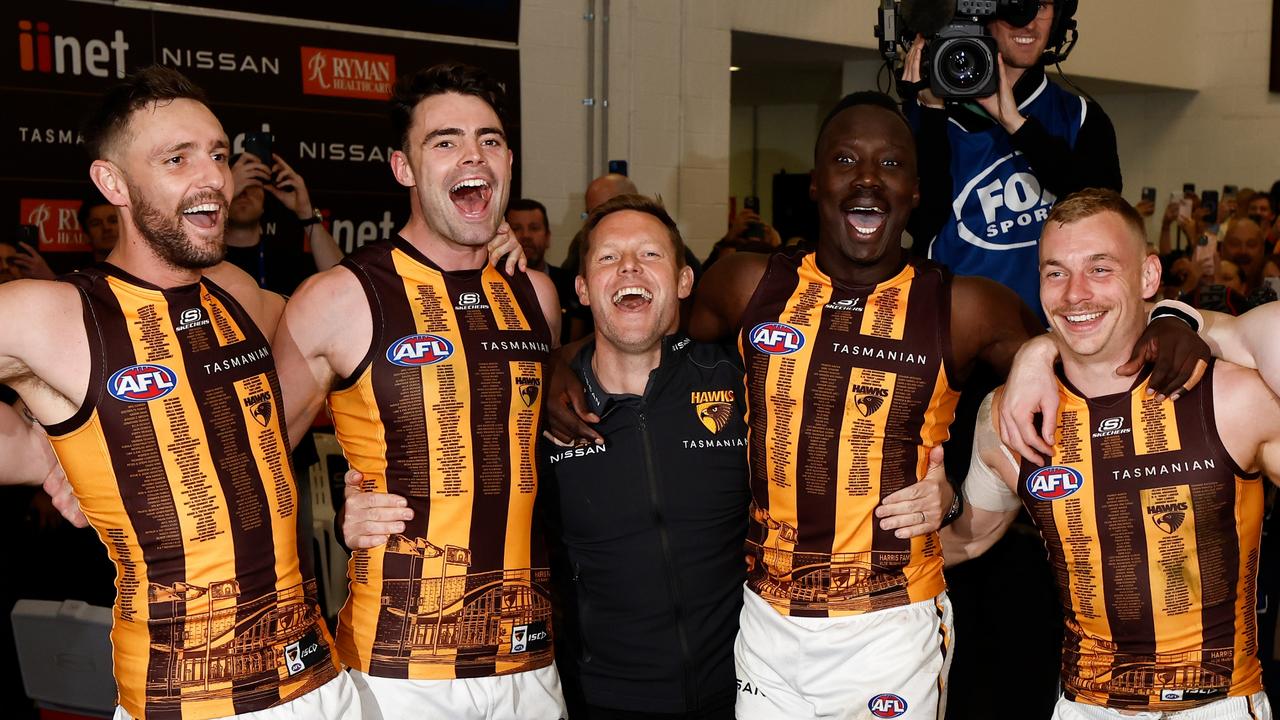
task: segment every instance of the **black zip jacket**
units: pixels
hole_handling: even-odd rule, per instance
[[[733,652],[745,576],[743,548],[749,501],[743,375],[737,355],[719,345],[696,343],[680,335],[664,338],[661,365],[650,374],[644,396],[610,395],[602,390],[590,367],[595,345],[590,341],[570,363],[583,382],[590,407],[602,420],[596,428],[605,439],[603,447],[561,448],[544,443],[543,506],[552,534],[563,542],[564,559],[556,579],[565,602],[565,619],[557,635],[563,675],[580,680],[584,697],[590,705],[654,713],[682,713],[725,702],[735,691]],[[577,661],[564,668],[566,656]]]

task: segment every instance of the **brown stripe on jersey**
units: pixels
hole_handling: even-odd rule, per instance
[[[281,428],[278,386],[270,410],[244,408],[240,385],[264,387],[275,380],[267,342],[234,301],[209,283],[162,291],[110,268],[80,274],[72,280],[85,294],[90,338],[100,337],[105,371],[94,373],[85,406],[94,408],[88,422],[55,441],[71,480],[118,566],[120,595],[113,638],[121,703],[134,717],[202,719],[263,710],[333,679],[337,671],[314,596],[314,581],[305,591],[297,560],[296,493]],[[103,376],[139,364],[157,364],[172,373],[172,386],[149,401],[126,402]],[[249,333],[233,344],[214,344],[205,334],[212,315],[203,299],[226,317],[225,328]],[[259,445],[250,444],[245,425],[253,410],[278,418]],[[269,518],[265,494],[268,483],[282,488],[291,508],[287,517]],[[286,665],[287,643],[303,639],[314,649],[302,669]],[[167,374],[143,377],[135,388],[163,387]],[[277,461],[274,482],[261,471],[273,452]]]
[[[1038,468],[1023,462],[1019,491],[1045,539],[1056,573],[1067,619],[1063,666],[1064,692],[1068,697],[1121,709],[1183,710],[1229,695],[1249,695],[1261,687],[1253,618],[1254,578],[1262,512],[1260,483],[1244,478],[1219,440],[1213,417],[1211,370],[1204,381],[1178,404],[1146,398],[1146,377],[1127,393],[1085,400],[1065,384],[1061,388],[1060,435],[1053,464],[1076,468],[1085,478],[1078,491],[1056,500],[1037,500],[1027,487]],[[1105,618],[1091,618],[1097,599],[1084,592],[1099,575],[1106,604]],[[1063,513],[1078,498],[1091,513]],[[1101,553],[1099,560],[1078,561],[1093,548]],[[1079,456],[1074,449],[1087,444],[1091,457]]]
[[[344,611],[340,637],[345,659],[355,667],[380,676],[422,679],[489,676],[498,672],[534,669],[551,662],[550,653],[525,653],[505,663],[501,644],[525,609],[532,606],[528,577],[546,568],[530,568],[531,503],[536,487],[531,448],[537,433],[543,371],[551,340],[535,294],[525,275],[511,281],[494,269],[443,273],[403,239],[363,249],[346,262],[364,283],[374,313],[375,333],[368,364],[355,381],[330,395],[339,437],[354,467],[383,467],[387,491],[407,496],[416,517],[383,548],[356,556],[351,597]],[[403,337],[435,334],[449,345],[430,340],[431,351],[441,356],[435,363],[401,368],[386,355]],[[517,457],[527,459],[526,467],[511,465]],[[517,492],[529,503],[515,501]]]
[[[956,395],[947,388],[942,356],[949,316],[938,311],[950,286],[946,276],[924,263],[924,282],[914,264],[875,288],[847,288],[834,283],[818,269],[814,256],[774,256],[744,315],[739,345],[747,370],[748,408],[753,497],[752,520],[748,534],[749,586],[782,613],[816,617],[855,614],[930,598],[942,590],[940,549],[935,537],[904,541],[878,528],[873,513],[882,498],[914,481],[926,466],[920,448],[925,438],[945,438]],[[772,323],[790,326],[804,338],[797,348],[779,344]],[[924,428],[926,420],[944,425]]]

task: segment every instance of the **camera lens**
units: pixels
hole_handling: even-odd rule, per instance
[[[980,85],[988,77],[991,66],[987,50],[984,46],[977,42],[961,40],[953,43],[943,53],[939,69],[947,84],[959,90],[970,90]]]

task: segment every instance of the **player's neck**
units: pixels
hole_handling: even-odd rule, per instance
[[[134,231],[125,231],[119,241],[106,260],[127,273],[146,282],[161,288],[171,288],[194,284],[200,280],[201,270],[177,267],[159,258],[141,234]]]
[[[1110,348],[1088,356],[1075,355],[1069,348],[1062,348],[1062,360],[1064,373],[1069,381],[1082,393],[1089,398],[1099,397],[1129,391],[1133,385],[1134,377],[1117,374],[1116,369],[1129,361],[1133,348],[1139,338],[1140,332],[1124,340],[1117,338],[1110,343]]]
[[[225,235],[226,245],[233,247],[254,247],[261,241],[262,229],[260,223],[256,222],[241,225],[228,223]]]
[[[639,351],[623,350],[597,332],[595,347],[592,357],[592,369],[603,390],[611,394],[620,394],[643,395],[650,375],[661,363],[662,341],[661,337],[648,349]]]
[[[483,245],[475,246],[463,245],[443,237],[430,228],[424,219],[414,214],[406,225],[400,232],[400,236],[444,271],[449,272],[481,269],[487,261],[487,248]]]

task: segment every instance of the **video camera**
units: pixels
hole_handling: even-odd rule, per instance
[[[880,52],[891,64],[903,55],[918,33],[928,40],[921,61],[921,78],[940,99],[963,99],[985,97],[996,93],[999,88],[996,41],[986,29],[986,22],[995,19],[1003,20],[1016,27],[1024,27],[1034,20],[1039,10],[1039,0],[881,0],[876,36],[880,39]],[[1079,0],[1056,0],[1054,21],[1043,60],[1044,64],[1055,64],[1066,59],[1076,43],[1076,22],[1073,17]]]

